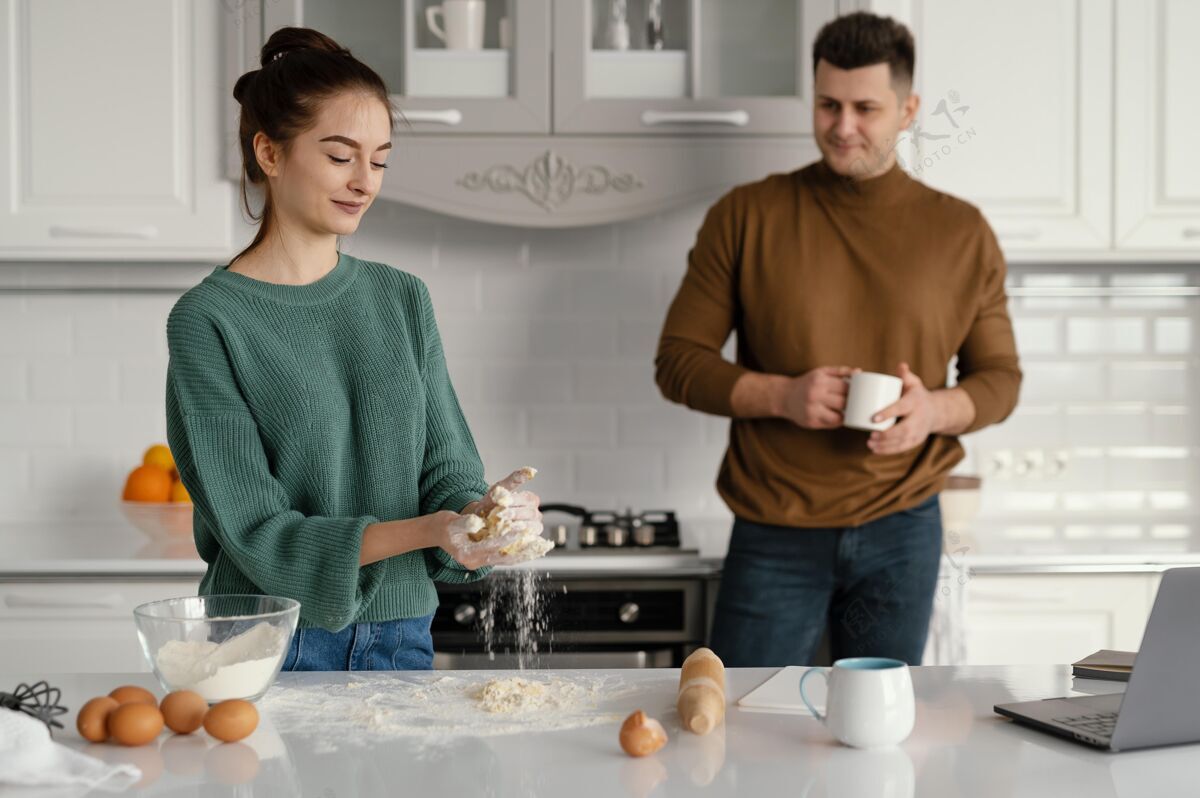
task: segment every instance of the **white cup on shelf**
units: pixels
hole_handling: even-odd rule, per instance
[[[443,0],[442,4],[427,7],[425,11],[427,24],[433,35],[443,42],[448,50],[479,50],[483,48],[486,11],[485,0]]]

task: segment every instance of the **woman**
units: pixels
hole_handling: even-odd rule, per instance
[[[194,531],[198,551],[208,565],[199,593],[277,594],[301,601],[300,621],[283,668],[292,670],[431,669],[430,624],[438,601],[433,581],[464,582],[482,578],[501,558],[496,546],[465,549],[461,532],[469,515],[493,510],[480,459],[449,379],[428,291],[420,279],[382,264],[362,261],[337,250],[337,236],[352,234],[379,191],[392,137],[392,112],[386,87],[377,74],[327,37],[310,29],[287,28],[276,31],[262,49],[262,68],[241,75],[232,92],[241,105],[242,200],[260,227],[252,244],[181,297],[167,319],[169,360],[166,394],[169,444],[195,506]],[[541,531],[538,497],[519,490],[502,514],[517,534]],[[246,181],[263,185],[265,204],[260,218],[253,216],[246,195]],[[501,484],[513,491],[524,478],[517,472]]]

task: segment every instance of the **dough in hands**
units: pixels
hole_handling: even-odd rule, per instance
[[[513,563],[535,559],[544,555],[553,548],[553,543],[541,536],[543,527],[540,521],[514,519],[509,509],[520,503],[521,494],[515,490],[536,475],[537,471],[531,467],[524,467],[516,471],[504,480],[492,486],[488,494],[493,506],[485,515],[467,515],[462,520],[463,533],[472,544],[495,549],[498,554]]]

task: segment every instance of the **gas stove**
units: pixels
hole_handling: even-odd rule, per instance
[[[549,503],[541,505],[546,537],[556,545],[548,556],[568,554],[690,554],[695,552],[681,549],[679,526],[675,513],[667,510],[652,510],[635,513],[629,508],[623,514],[610,510],[590,510],[581,506],[569,504]],[[568,523],[563,516],[574,516],[574,522]]]

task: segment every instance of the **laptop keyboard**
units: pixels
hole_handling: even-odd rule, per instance
[[[1053,718],[1054,722],[1092,734],[1099,737],[1111,738],[1119,714],[1115,712],[1106,712],[1070,717]]]

